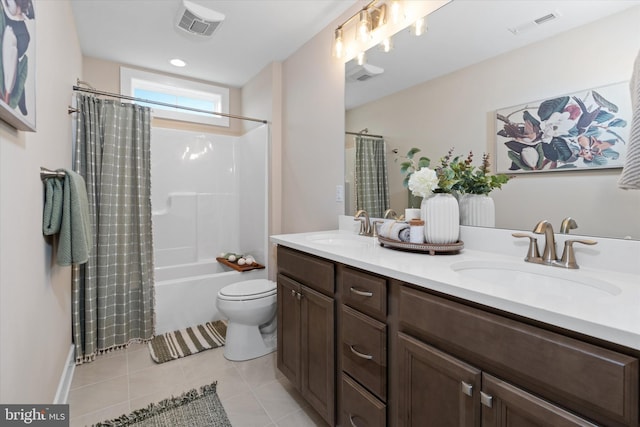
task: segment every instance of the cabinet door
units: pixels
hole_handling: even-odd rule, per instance
[[[331,426],[335,424],[335,341],[334,318],[334,300],[305,286],[301,286],[301,361],[301,394]]]
[[[480,395],[481,371],[418,340],[399,332],[397,335],[399,375],[399,408],[398,425],[408,427],[480,427]]]
[[[300,292],[300,285],[287,277],[279,274],[277,278],[277,368],[299,389],[301,384],[300,379],[301,363],[300,354],[301,335],[300,314],[300,310],[301,304],[297,297]]]
[[[483,427],[561,427],[595,426],[597,425],[566,411],[548,402],[530,394],[516,387],[483,372],[482,379],[482,415]]]

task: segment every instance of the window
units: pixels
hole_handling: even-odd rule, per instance
[[[229,113],[229,89],[213,85],[142,71],[121,67],[120,73],[121,93],[142,99],[207,111]],[[142,102],[137,102],[141,105],[146,105],[154,109],[154,117],[229,127],[229,118],[196,111]]]

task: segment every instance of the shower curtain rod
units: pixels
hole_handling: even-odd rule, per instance
[[[358,136],[364,136],[374,138],[382,139],[385,138],[381,135],[375,135],[362,132],[353,132],[345,131],[346,134]]]
[[[145,103],[180,109],[209,114],[236,119],[251,121],[267,124],[267,120],[253,118],[229,114],[223,113],[214,113],[210,111],[172,104],[168,103],[140,98],[97,90],[92,88],[85,88],[74,85],[72,90],[76,91],[85,92],[97,95],[110,97]],[[70,108],[69,112],[77,112],[72,109]]]

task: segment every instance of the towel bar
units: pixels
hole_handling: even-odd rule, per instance
[[[43,167],[40,167],[40,176],[42,181],[43,181],[50,178],[64,178],[65,176],[65,172],[63,171],[53,171]]]

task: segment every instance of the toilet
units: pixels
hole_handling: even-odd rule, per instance
[[[257,279],[233,283],[221,289],[217,294],[216,305],[222,316],[228,319],[224,357],[229,360],[240,361],[252,359],[271,353],[276,350],[276,312],[277,296],[276,283],[266,279]]]

